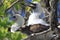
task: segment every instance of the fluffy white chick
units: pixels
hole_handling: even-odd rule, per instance
[[[15,22],[11,27],[11,32],[13,32],[13,33],[17,30],[24,25],[24,18],[19,14],[15,14],[16,19]]]

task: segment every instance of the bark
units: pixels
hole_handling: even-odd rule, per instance
[[[51,18],[50,22],[52,30],[55,30],[53,29],[57,28],[57,21],[58,23],[57,18],[57,4],[58,0],[52,0],[51,3],[50,7],[51,5],[51,10],[52,14],[51,12]]]

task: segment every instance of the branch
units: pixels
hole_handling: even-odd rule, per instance
[[[31,35],[24,39],[23,40],[31,39],[31,37],[32,37],[44,34],[49,32],[50,30],[51,32],[51,28],[49,28],[49,29],[39,33],[34,33]]]
[[[10,7],[8,7],[5,11],[5,12],[15,5],[18,1],[19,3],[19,0],[16,0],[15,2],[10,5]]]

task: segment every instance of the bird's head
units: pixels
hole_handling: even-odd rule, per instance
[[[16,21],[20,19],[24,19],[20,14],[16,14],[13,16],[13,20]]]
[[[41,5],[39,2],[33,2],[32,5],[29,6],[32,8],[32,12],[41,13],[43,12]]]
[[[36,8],[38,4],[38,2],[34,2],[30,4],[32,5],[28,6],[32,8],[32,9],[36,9]]]

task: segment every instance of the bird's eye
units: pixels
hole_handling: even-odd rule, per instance
[[[35,6],[38,4],[33,4]]]
[[[13,16],[13,18],[16,18],[16,16]]]
[[[33,4],[33,7],[31,8],[36,9],[37,4]]]

